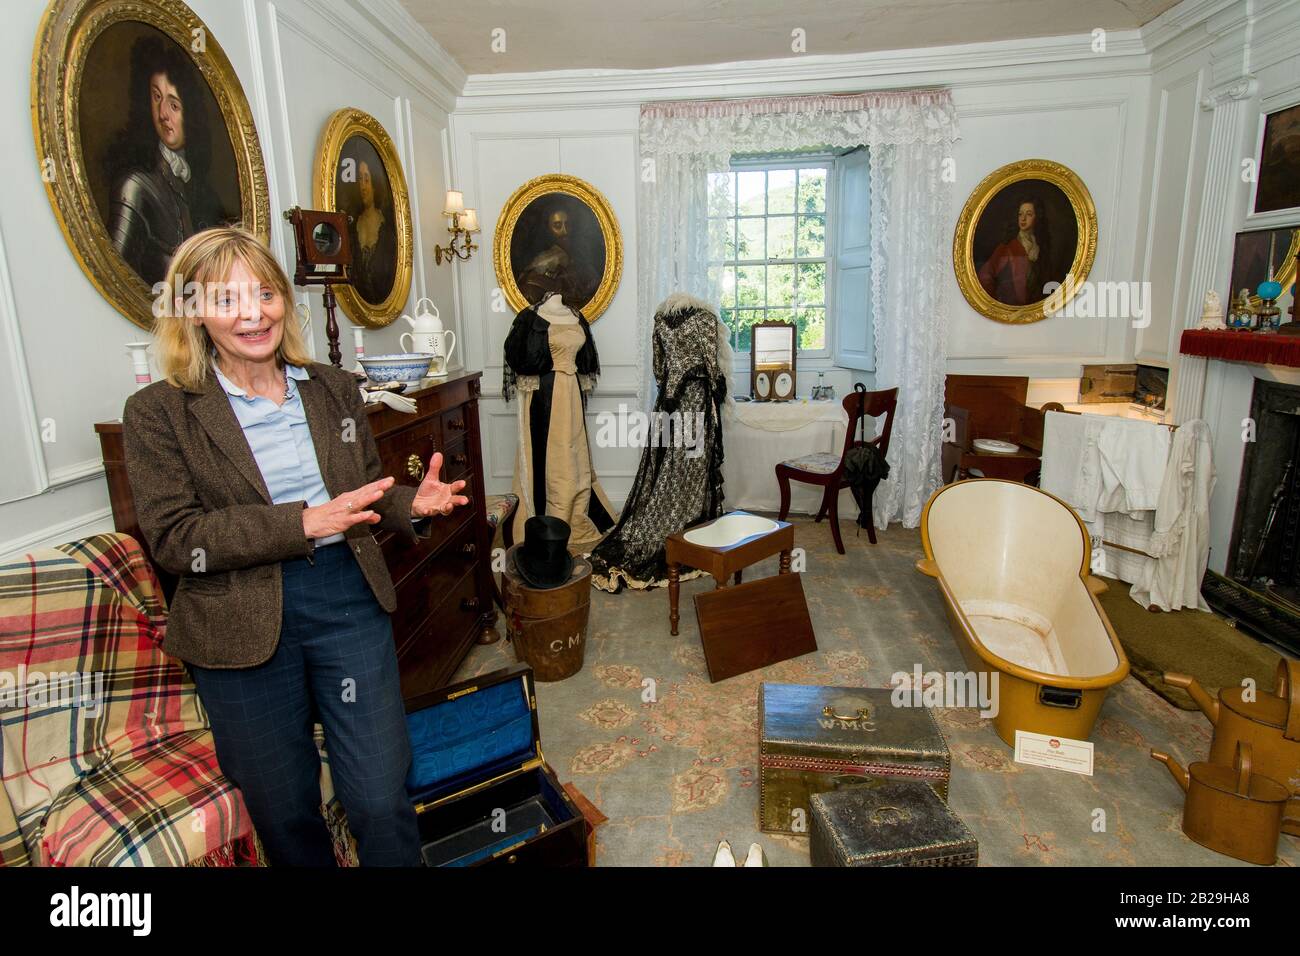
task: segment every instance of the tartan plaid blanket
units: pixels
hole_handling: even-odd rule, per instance
[[[138,544],[127,535],[107,534],[37,552],[0,566],[0,865],[184,865],[194,862],[234,861],[231,848],[252,848],[255,839],[241,795],[219,770],[205,712],[181,663],[160,651],[166,615],[157,581]]]

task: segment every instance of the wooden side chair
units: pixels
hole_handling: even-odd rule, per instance
[[[496,529],[501,528],[504,544],[507,551],[513,544],[513,519],[519,504],[519,497],[511,493],[501,495],[489,496],[486,505],[486,515],[491,540],[495,541]],[[504,606],[499,584],[495,572],[491,576],[495,602],[504,612]]]
[[[823,452],[781,462],[775,469],[781,495],[780,520],[785,520],[789,513],[791,493],[790,482],[794,481],[824,487],[824,492],[820,510],[815,520],[819,522],[829,515],[832,534],[838,553],[845,554],[838,521],[838,500],[840,491],[849,486],[845,476],[845,458],[851,448],[863,444],[873,444],[883,456],[887,455],[898,394],[898,388],[865,393],[865,405],[857,392],[850,393],[841,401],[850,419],[842,453]],[[876,436],[865,443],[857,437],[860,420],[864,417],[874,418],[884,415],[884,423]],[[875,495],[872,485],[864,508],[869,542],[876,544],[875,528],[871,513],[871,498]]]

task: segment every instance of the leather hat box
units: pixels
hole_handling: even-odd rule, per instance
[[[533,671],[522,663],[439,689],[405,702],[413,759],[406,786],[416,809],[424,863],[429,866],[467,866],[493,864],[525,864],[555,866],[581,866],[587,863],[586,831],[582,813],[545,763],[540,745]]]
[[[871,867],[876,866],[978,866],[978,842],[972,833],[930,787],[921,782],[896,780],[872,785],[849,786],[837,791],[812,795],[810,853],[813,866]]]
[[[929,710],[923,707],[895,707],[888,688],[862,688],[764,683],[759,687],[760,753],[760,824],[762,831],[808,834],[809,796],[870,779],[906,779],[926,782],[946,802],[951,759],[946,742]]]

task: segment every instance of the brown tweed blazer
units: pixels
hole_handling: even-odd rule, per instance
[[[160,381],[130,396],[123,415],[126,466],[140,525],[156,563],[180,578],[171,604],[163,647],[170,654],[201,667],[230,669],[254,666],[269,660],[278,645],[282,615],[281,560],[309,557],[314,547],[302,530],[303,501],[274,505],[227,396],[213,374],[203,386],[191,391]],[[333,497],[385,476],[354,376],[331,366],[313,363],[298,386],[325,486]],[[370,508],[382,515],[379,525],[355,525],[345,536],[377,600],[389,613],[397,606],[394,586],[371,528],[385,528],[414,540],[418,536],[410,517],[415,488],[397,484]]]

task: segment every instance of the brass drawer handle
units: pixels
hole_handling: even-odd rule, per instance
[[[458,430],[463,430],[465,426],[464,418],[452,419],[448,424],[450,428]]]
[[[479,605],[479,600],[477,597],[463,598],[461,604],[461,609],[465,611],[473,611],[478,609]]]
[[[463,554],[467,557],[473,557],[475,554],[477,549],[475,543],[465,543],[462,548]]]
[[[824,707],[822,712],[824,717],[844,721],[871,720],[871,714],[868,708],[859,708],[855,714],[851,715],[842,715],[835,712],[833,707],[828,705]]]
[[[425,473],[425,466],[419,455],[411,454],[406,461],[408,475],[417,480],[422,480]]]
[[[468,463],[468,455],[461,453],[453,456],[452,461],[454,464],[463,466]]]

